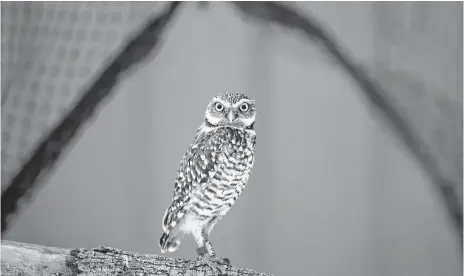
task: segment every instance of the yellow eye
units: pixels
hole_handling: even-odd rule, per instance
[[[219,102],[215,104],[215,109],[220,112],[224,109],[224,106],[220,103]]]
[[[240,105],[240,109],[243,113],[244,112],[248,111],[249,107],[250,106],[246,103],[244,103]]]

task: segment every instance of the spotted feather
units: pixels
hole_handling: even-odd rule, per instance
[[[182,218],[190,207],[193,191],[200,189],[204,189],[211,181],[216,173],[218,168],[221,164],[220,156],[223,152],[223,146],[228,144],[224,142],[232,135],[229,129],[221,128],[201,136],[199,140],[192,144],[184,155],[180,165],[175,183],[175,189],[172,203],[165,215],[163,222],[163,228],[165,232],[169,232],[171,228],[177,224],[178,220]]]

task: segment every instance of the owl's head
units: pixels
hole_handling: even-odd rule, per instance
[[[205,122],[212,126],[226,126],[243,129],[253,128],[256,114],[255,102],[243,94],[235,93],[223,93],[213,98],[206,108],[205,117]]]

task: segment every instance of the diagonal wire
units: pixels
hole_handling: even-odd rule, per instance
[[[360,87],[363,95],[394,131],[396,135],[406,146],[419,162],[423,169],[434,183],[434,187],[440,196],[460,240],[460,244],[462,248],[462,231],[463,227],[462,214],[462,210],[460,202],[454,191],[453,186],[462,185],[445,177],[440,171],[437,163],[433,156],[429,151],[420,137],[413,129],[407,121],[399,115],[394,106],[388,99],[384,90],[371,79],[368,76],[362,68],[345,53],[335,39],[331,37],[317,21],[310,17],[303,16],[289,7],[273,2],[231,2],[237,10],[249,17],[270,23],[274,22],[288,28],[300,31],[310,40],[320,43],[325,51],[337,62]]]
[[[109,64],[84,93],[75,106],[38,146],[21,170],[12,180],[8,188],[2,193],[1,202],[1,229],[3,235],[8,228],[11,215],[17,212],[18,201],[30,193],[36,188],[46,174],[48,174],[65,150],[69,148],[71,142],[82,129],[85,123],[89,122],[97,109],[102,107],[102,102],[114,93],[113,87],[117,84],[123,74],[147,58],[160,43],[161,37],[167,26],[173,18],[176,11],[180,5],[180,2],[171,2],[166,10],[162,12],[160,16],[153,17],[140,32],[131,39],[122,50]]]

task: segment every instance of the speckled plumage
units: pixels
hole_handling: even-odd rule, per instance
[[[215,97],[207,107],[205,120],[198,130],[193,142],[184,155],[178,169],[175,184],[174,196],[171,204],[167,209],[163,218],[163,227],[164,233],[160,240],[160,245],[163,252],[176,250],[184,233],[191,233],[197,241],[199,247],[209,243],[209,233],[220,218],[224,216],[235,202],[247,184],[254,161],[254,153],[256,141],[254,126],[255,111],[254,102],[245,95],[236,93],[225,93]],[[214,257],[214,251],[211,245],[208,253]],[[222,109],[218,107],[218,102]]]
[[[232,104],[236,104],[238,102],[243,99],[249,99],[246,95],[239,93],[225,93],[217,95],[219,96],[216,97],[219,98],[224,101],[228,102]]]
[[[213,130],[201,136],[189,148],[181,161],[176,180],[173,201],[168,211],[163,224],[166,230],[175,226],[184,215],[188,212],[205,219],[216,216],[222,216],[227,212],[243,190],[250,174],[253,163],[253,155],[255,144],[255,137],[242,130],[233,129],[228,127],[222,127]]]

